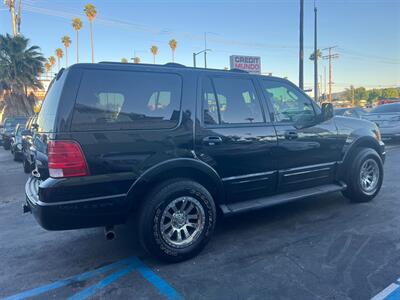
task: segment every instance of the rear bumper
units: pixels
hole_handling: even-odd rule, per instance
[[[122,194],[110,195],[106,196],[81,199],[73,199],[66,201],[52,202],[46,201],[42,195],[50,194],[46,190],[50,188],[43,182],[32,176],[26,182],[25,188],[26,202],[38,223],[44,228],[48,230],[63,230],[115,225],[124,223],[128,214],[126,207],[126,195]]]

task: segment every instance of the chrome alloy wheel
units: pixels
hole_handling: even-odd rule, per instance
[[[372,194],[376,191],[380,177],[380,171],[379,167],[377,163],[374,159],[367,159],[362,165],[360,171],[360,181],[361,187],[364,193],[371,195]]]
[[[181,248],[186,247],[192,244],[196,241],[203,231],[205,222],[205,213],[203,208],[199,201],[192,197],[184,196],[186,197],[180,197],[169,203],[162,213],[160,224],[161,235],[164,241],[172,247]]]

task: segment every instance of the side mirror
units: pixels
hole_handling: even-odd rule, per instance
[[[332,103],[323,103],[322,106],[321,111],[322,109],[322,118],[324,121],[333,118],[334,114],[334,111]]]

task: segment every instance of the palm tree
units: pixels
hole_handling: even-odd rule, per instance
[[[46,62],[44,65],[46,76],[46,78],[48,78],[48,74],[51,70],[51,66],[49,62]]]
[[[322,55],[322,53],[320,49],[317,49],[316,54],[317,52],[317,60],[321,59]],[[314,59],[314,52],[310,55],[309,59],[313,61]]]
[[[4,0],[4,4],[8,7],[11,14],[12,21],[12,25],[13,35],[16,36],[17,34],[17,16],[15,12],[15,7],[16,1],[14,0]]]
[[[62,37],[62,39],[61,40],[64,45],[65,49],[66,65],[67,68],[68,66],[68,47],[70,46],[71,42],[71,41],[70,37],[66,35],[67,36]]]
[[[79,61],[79,31],[83,26],[82,20],[79,18],[74,18],[72,21],[72,25],[76,32],[76,54],[77,64]]]
[[[94,5],[90,4],[86,4],[88,5],[85,5],[84,11],[89,20],[90,26],[90,36],[91,40],[92,58],[92,63],[94,63],[94,53],[93,36],[92,23],[95,18],[97,14],[97,11]]]
[[[121,61],[121,63],[128,63],[128,59],[126,58],[122,58]]]
[[[169,42],[169,45],[171,49],[172,53],[172,62],[174,62],[175,57],[175,53],[177,46],[177,41],[175,39],[171,39]]]
[[[50,56],[48,59],[49,65],[50,63],[51,69],[52,69],[56,62],[56,60],[54,56]]]
[[[155,65],[155,58],[158,53],[158,47],[154,45],[150,48],[150,50],[153,56],[153,62]]]
[[[63,50],[61,48],[57,48],[55,51],[56,57],[57,55],[58,67],[58,72],[60,69],[60,59],[63,57],[64,53],[63,55]]]
[[[14,37],[8,34],[4,35],[0,35],[0,79],[2,87],[8,91],[5,102],[4,116],[21,114],[26,115],[32,114],[33,110],[33,100],[27,97],[28,89],[34,89],[43,88],[39,79],[39,74],[43,72],[43,66],[45,59],[40,52],[40,48],[36,46],[29,46],[29,40],[20,35]]]
[[[136,56],[134,58],[133,56],[133,61],[135,64],[139,64],[140,62],[140,57]]]

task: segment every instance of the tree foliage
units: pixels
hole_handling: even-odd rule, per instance
[[[11,91],[17,93],[23,93],[29,88],[36,89],[42,87],[38,77],[44,71],[43,66],[45,59],[42,55],[38,46],[29,46],[29,40],[20,35],[13,37],[8,34],[5,35],[0,35],[0,78]]]
[[[3,116],[21,114],[30,115],[33,111],[33,106],[34,102],[32,98],[27,96],[29,88],[35,90],[43,87],[39,79],[39,75],[44,72],[44,65],[45,59],[42,55],[38,46],[29,46],[29,40],[21,35],[13,37],[8,34],[5,35],[0,35],[0,81],[2,89],[6,90],[7,94],[5,98],[6,105],[3,112]]]

